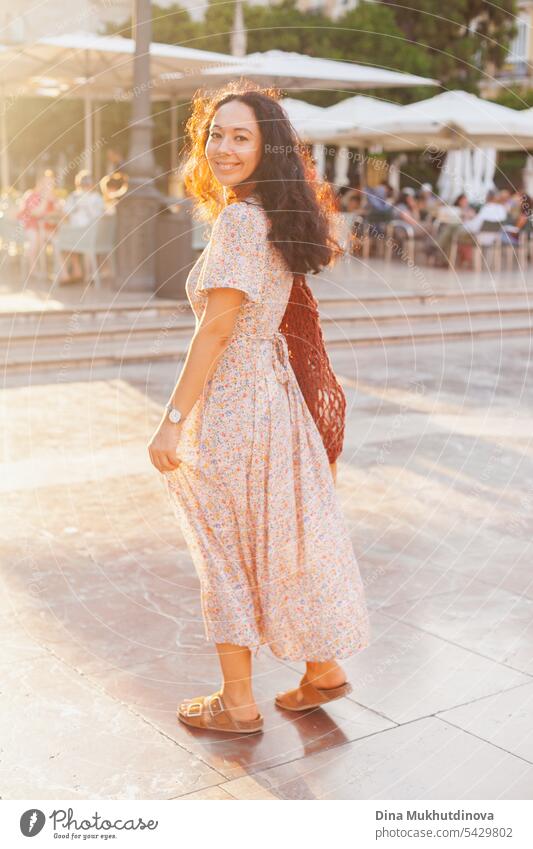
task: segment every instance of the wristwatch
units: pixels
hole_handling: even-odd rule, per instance
[[[169,419],[171,423],[176,424],[180,423],[182,419],[182,414],[177,408],[173,407],[171,403],[168,403],[165,408]]]

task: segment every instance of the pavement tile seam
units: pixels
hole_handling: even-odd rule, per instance
[[[498,749],[503,752],[507,756],[509,756],[509,752],[506,752],[499,747],[496,747],[481,738],[476,737],[476,735],[469,735],[473,739],[477,739],[485,745],[487,745],[494,750]],[[465,733],[469,733],[463,729],[449,723],[444,722],[443,724],[448,726],[454,729],[459,732],[459,736]],[[441,748],[432,753],[432,755],[438,754],[449,745],[449,741],[443,744]],[[514,755],[510,755],[513,758],[517,760],[522,760]],[[432,717],[432,719],[441,719],[438,717]]]
[[[67,670],[83,679],[87,684],[95,689],[102,695],[127,709],[130,714],[141,720],[161,737],[167,739],[178,748],[192,755],[210,769],[219,774],[222,780],[226,780],[226,776],[218,769],[206,760],[197,750],[178,742],[172,737],[164,732],[160,727],[152,722],[142,713],[134,709],[132,705],[118,698],[107,690],[104,685],[89,674],[70,664],[59,655],[48,647],[38,643],[44,650]],[[32,663],[39,663],[40,658],[32,658],[17,664],[20,669]],[[198,790],[205,789],[212,785],[206,785],[206,788],[197,788]]]
[[[341,754],[342,750],[347,749],[356,743],[366,741],[370,738],[394,730],[399,726],[395,724],[388,728],[382,729],[378,731],[358,737],[354,740],[349,740],[329,746],[324,752],[336,754],[337,753]],[[254,780],[257,780],[260,775],[267,773],[271,770],[275,770],[300,762],[304,763],[309,760],[309,755],[305,754],[295,757],[263,769],[253,773]],[[269,787],[265,787],[270,793],[275,793],[275,788]],[[405,725],[419,720],[416,718]]]
[[[344,752],[345,755],[355,744],[365,741],[370,737],[396,730],[396,726],[376,732],[363,738],[359,738],[356,740],[343,742],[326,750],[328,755],[332,753],[340,758]],[[255,777],[260,779],[262,775],[266,776],[270,771],[278,770],[281,766],[285,767],[298,762],[298,761],[305,762],[309,760],[308,756],[304,756],[292,759],[283,763],[282,765],[276,765],[265,769]],[[290,776],[285,782],[281,781],[276,787],[263,785],[270,793],[276,793],[277,787],[281,786],[285,783],[289,783],[294,779]],[[415,723],[420,720],[416,719],[407,724]],[[323,797],[318,796],[314,798],[319,799]],[[313,772],[313,768],[308,771]]]
[[[450,720],[446,719],[442,716],[435,714],[435,718],[451,726],[460,730],[476,739],[477,739],[491,746],[504,752],[514,758],[523,761],[528,764],[533,765],[533,761],[526,758],[501,746],[496,744],[492,741],[458,725]]]
[[[419,631],[455,647],[487,660],[530,678],[533,678],[533,674],[510,664],[504,660],[497,660],[493,657],[484,654],[474,649],[470,646],[465,646],[438,633],[411,623],[401,618],[395,617],[384,609],[379,609],[380,614],[385,616],[393,622],[399,623],[415,631]]]
[[[272,793],[276,793],[285,784],[289,784],[295,780],[295,776],[291,775],[286,780],[279,780],[273,785],[270,784],[268,773],[276,774],[276,770],[279,770],[279,766],[274,766],[264,770],[258,777],[258,780],[265,779],[265,788]],[[356,752],[355,747],[366,741],[354,740],[356,741],[349,741],[335,748],[346,753],[350,751]],[[330,797],[337,798],[339,789],[344,785],[340,784],[332,788],[329,788],[327,794],[313,796],[314,799],[318,800]],[[418,717],[405,723],[400,726],[409,725],[426,724],[439,717]],[[304,776],[311,774],[321,769],[321,763],[320,756],[326,753],[322,752],[317,755],[318,761],[304,773],[299,776],[300,780]],[[434,758],[441,752],[445,750],[450,744],[450,740],[446,740],[440,748],[436,750],[432,750],[430,757]],[[458,732],[458,737],[465,733],[464,729],[454,726],[450,723],[441,723]],[[397,732],[398,728],[391,728],[377,733],[383,734],[387,731]],[[387,798],[387,789],[385,788],[380,795],[380,798]],[[420,768],[421,762],[418,760],[412,770]],[[507,758],[509,755],[505,750],[499,749]],[[403,774],[404,782],[410,773]],[[491,749],[495,750],[499,748],[489,744]],[[517,761],[522,760],[511,754]],[[487,741],[480,739],[485,746]],[[474,739],[479,739],[473,735],[469,735]],[[407,745],[412,745],[411,739]],[[303,758],[295,760],[307,760]],[[369,796],[370,799],[375,797]],[[327,753],[329,755],[330,749]]]
[[[509,687],[502,688],[494,693],[486,694],[479,696],[457,705],[452,708],[446,708],[440,711],[436,711],[432,716],[436,716],[440,718],[440,715],[455,710],[455,709],[486,700],[493,699],[496,695],[510,692],[510,691],[531,685],[531,681],[527,680]]]
[[[498,589],[507,592],[511,592],[502,585],[507,575],[497,583],[496,582],[481,576],[481,566],[480,568],[480,572],[473,574],[472,579],[480,582],[489,586],[493,589]],[[464,576],[458,567],[454,566],[450,566],[449,569],[459,576]],[[529,597],[524,593],[511,593],[523,601]],[[533,576],[530,584],[527,589],[533,582]],[[506,574],[510,574],[510,572]]]

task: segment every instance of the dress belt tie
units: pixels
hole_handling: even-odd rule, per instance
[[[249,334],[240,332],[235,338],[235,340],[242,337],[249,339],[256,339],[261,341],[268,340],[272,342],[272,360],[273,366],[277,379],[282,383],[287,383],[289,379],[289,373],[290,363],[288,346],[285,335],[280,331],[276,331],[269,335]]]

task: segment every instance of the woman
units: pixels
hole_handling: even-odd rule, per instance
[[[518,193],[518,205],[515,204],[508,212],[507,221],[509,227],[506,231],[502,232],[502,243],[514,247],[518,247],[520,243],[520,238],[522,233],[531,232],[533,223],[533,202],[527,193]]]
[[[80,241],[90,226],[105,213],[104,200],[100,192],[96,190],[93,178],[89,171],[83,170],[75,175],[75,189],[66,199],[63,210],[64,216],[62,227],[63,232],[69,230],[74,241]],[[84,277],[80,254],[75,252],[64,252],[59,282],[64,285],[81,281]],[[71,268],[69,273],[69,263]]]
[[[428,259],[433,259],[435,264],[446,268],[449,264],[451,244],[455,233],[465,222],[473,218],[475,214],[466,194],[460,193],[451,206],[444,204],[440,207],[435,218],[437,229],[435,240],[427,252]]]
[[[262,730],[263,720],[254,699],[251,677],[252,651],[265,644],[281,659],[306,662],[306,671],[297,688],[278,695],[275,703],[290,710],[302,710],[348,694],[352,690],[338,661],[368,646],[369,626],[361,579],[334,485],[326,451],[290,364],[286,340],[278,329],[288,302],[294,273],[317,272],[334,258],[330,227],[334,199],[326,187],[312,181],[311,162],[276,98],[253,87],[230,85],[218,94],[195,100],[187,128],[191,145],[184,172],[185,184],[209,218],[216,218],[209,243],[187,277],[187,293],[198,323],[167,412],[148,446],[153,465],[166,476],[173,505],[200,578],[206,638],[215,641],[222,672],[222,686],[216,693],[183,701],[178,708],[178,718],[187,724],[242,733]]]
[[[37,260],[41,251],[45,248],[47,239],[54,230],[56,222],[51,220],[59,212],[59,205],[55,193],[55,178],[52,170],[46,169],[36,182],[35,187],[23,196],[20,210],[17,216],[25,230],[25,234],[30,246],[29,252],[30,274],[35,273]]]

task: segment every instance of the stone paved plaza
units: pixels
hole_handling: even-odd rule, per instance
[[[274,693],[296,684],[304,665],[279,662],[265,646],[255,664],[255,696],[266,723],[263,734],[243,738],[197,732],[178,723],[174,709],[181,698],[212,692],[220,684],[214,646],[205,642],[197,578],[168,501],[163,482],[149,462],[145,447],[180,368],[177,362],[11,376],[3,388],[1,628],[4,738],[0,774],[0,795],[5,799],[531,799],[533,795],[533,588],[531,569],[533,525],[533,388],[530,337],[335,350],[332,360],[346,391],[349,412],[345,449],[339,465],[338,490],[365,583],[373,628],[371,647],[344,663],[354,689],[350,697],[301,715],[287,714],[273,705]],[[441,275],[429,280],[440,289]]]

